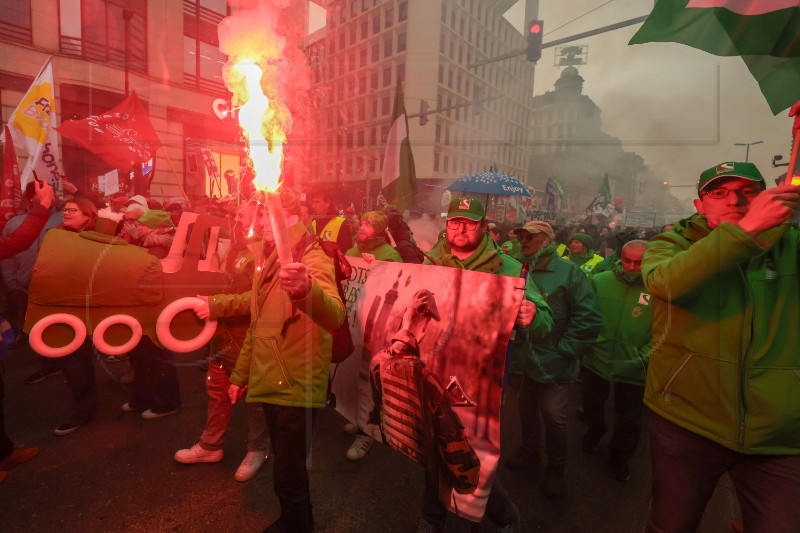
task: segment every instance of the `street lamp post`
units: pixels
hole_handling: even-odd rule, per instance
[[[749,162],[749,152],[750,146],[760,144],[764,141],[760,140],[748,143],[734,143],[735,146],[745,146],[746,148],[746,157],[745,162]]]

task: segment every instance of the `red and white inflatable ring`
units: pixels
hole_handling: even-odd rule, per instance
[[[204,303],[200,298],[194,297],[183,297],[167,305],[159,315],[156,325],[156,333],[159,340],[166,349],[178,353],[186,353],[199,349],[209,342],[216,330],[217,324],[217,320],[207,320],[203,329],[197,337],[187,340],[180,340],[174,337],[170,331],[170,324],[177,314],[183,311],[192,310]]]
[[[142,328],[140,323],[133,316],[122,314],[117,314],[108,317],[99,322],[93,331],[93,344],[99,351],[107,355],[119,355],[127,353],[137,346],[141,339],[142,335]],[[129,327],[132,331],[130,339],[126,342],[117,346],[110,345],[104,338],[104,334],[109,327],[116,324],[121,324]]]
[[[86,328],[81,319],[73,315],[65,313],[56,313],[47,316],[38,321],[32,328],[29,335],[29,343],[32,349],[39,355],[52,358],[64,357],[76,351],[83,343],[86,338],[87,333]],[[52,347],[44,343],[42,336],[43,332],[49,327],[58,324],[63,324],[71,327],[74,331],[75,336],[73,340],[65,346],[59,347]]]

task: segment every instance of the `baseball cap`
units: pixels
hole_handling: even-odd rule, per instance
[[[485,218],[485,211],[484,207],[478,199],[470,196],[460,196],[454,198],[450,203],[447,214],[447,219],[460,217],[469,219],[475,221],[479,221]]]
[[[528,221],[521,227],[514,229],[514,233],[517,234],[522,231],[525,231],[532,234],[540,233],[544,233],[554,240],[555,234],[552,228],[549,223],[542,221]]]
[[[717,165],[706,170],[701,173],[698,183],[698,193],[715,187],[710,185],[715,181],[724,178],[739,178],[751,181],[760,185],[762,189],[766,188],[765,180],[757,168],[753,163],[745,162],[725,162]]]
[[[146,209],[149,209],[148,203],[146,199],[141,195],[135,195],[131,197],[125,202],[125,205],[128,205],[132,203],[136,203],[142,206]]]

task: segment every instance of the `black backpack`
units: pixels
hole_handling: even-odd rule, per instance
[[[343,285],[350,277],[352,273],[352,267],[338,246],[336,242],[326,241],[315,235],[308,235],[295,248],[293,254],[295,261],[300,261],[304,250],[313,242],[317,242],[325,253],[332,261],[334,266],[336,283],[340,297],[346,308],[346,302]],[[332,333],[333,341],[331,362],[335,364],[342,363],[355,351],[354,343],[351,335],[347,313],[345,313],[344,322]]]

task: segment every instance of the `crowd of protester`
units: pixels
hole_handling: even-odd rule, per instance
[[[220,326],[210,345],[207,367],[208,416],[197,443],[175,452],[174,460],[186,464],[222,461],[225,432],[231,420],[232,402],[246,394],[248,403],[248,451],[234,477],[241,482],[253,478],[272,452],[275,459],[273,480],[282,515],[269,531],[313,531],[314,524],[306,463],[314,410],[324,406],[330,368],[331,334],[343,320],[344,305],[336,290],[332,264],[318,240],[336,244],[342,254],[367,260],[431,264],[526,279],[525,297],[516,314],[517,337],[510,353],[510,388],[519,405],[522,445],[501,458],[510,470],[532,472],[544,465],[542,491],[554,501],[568,496],[567,411],[572,386],[580,382],[582,419],[587,426],[580,446],[587,454],[597,452],[608,428],[604,405],[613,389],[615,417],[608,442],[608,474],[620,483],[630,479],[629,461],[642,440],[645,403],[655,414],[659,437],[653,436],[654,500],[650,531],[693,531],[721,473],[730,472],[741,500],[747,531],[792,531],[800,521],[794,503],[800,482],[800,415],[795,404],[779,417],[761,377],[741,378],[750,370],[741,353],[765,352],[756,369],[763,374],[779,362],[789,373],[771,382],[796,400],[798,367],[795,344],[785,338],[796,324],[751,334],[761,344],[751,349],[746,341],[721,348],[717,345],[732,326],[722,309],[740,318],[743,311],[720,290],[743,290],[762,305],[797,307],[797,278],[777,273],[776,261],[796,273],[799,241],[796,230],[781,224],[797,210],[798,189],[785,184],[768,191],[759,171],[750,163],[727,163],[704,172],[698,186],[697,215],[660,229],[599,226],[586,222],[556,226],[540,220],[511,225],[490,221],[480,200],[467,195],[452,199],[439,240],[429,251],[420,250],[402,213],[392,206],[357,214],[352,206],[337,206],[330,192],[314,190],[303,203],[288,191],[283,201],[295,261],[283,266],[276,259],[265,206],[251,200],[218,201],[199,196],[166,205],[141,195],[92,198],[70,188],[64,201],[44,200],[35,186],[25,192],[30,211],[7,223],[2,238],[11,238],[30,217],[42,222],[27,246],[4,253],[5,315],[17,336],[10,349],[25,346],[23,327],[27,287],[43,236],[53,228],[74,232],[96,230],[102,220],[113,235],[162,259],[167,255],[183,210],[229,217],[233,222],[232,246],[223,261],[232,280],[229,293],[209,296],[195,311],[200,319],[219,318]],[[121,409],[152,420],[177,413],[182,405],[173,355],[145,337],[128,355],[131,398]],[[28,386],[63,372],[72,402],[55,434],[65,437],[91,422],[96,413],[95,353],[89,338],[73,355],[42,361],[41,369],[24,380]],[[696,372],[695,387],[709,387],[714,380],[737,379],[761,412],[744,413],[732,404],[723,417],[706,406],[729,400],[726,384],[715,383],[714,397],[680,386]],[[313,353],[312,371],[297,372],[300,393],[287,392],[257,360],[272,350],[290,367]],[[486,516],[499,529],[519,531],[519,511],[496,477],[489,499]],[[442,531],[447,520],[435,478],[426,473],[419,531]],[[35,448],[14,448],[4,431],[0,437],[0,483],[9,469],[37,456]],[[344,454],[351,462],[364,459],[375,440],[350,422],[343,428],[355,438]],[[287,307],[313,310],[287,317],[277,347],[264,344],[279,320],[266,317]],[[710,367],[721,351],[739,369]],[[777,503],[766,505],[758,497],[767,485],[774,489]],[[650,338],[655,327],[668,341],[653,349]],[[708,340],[685,324],[693,322],[711,332]],[[647,370],[653,355],[661,357],[656,374]],[[772,295],[794,291],[788,304]],[[697,470],[676,463],[676,453]],[[705,453],[721,458],[706,465]],[[679,503],[669,501],[675,493],[684,493]],[[735,326],[737,338],[749,329]],[[784,307],[783,316],[798,318]],[[730,437],[726,424],[739,432]]]

